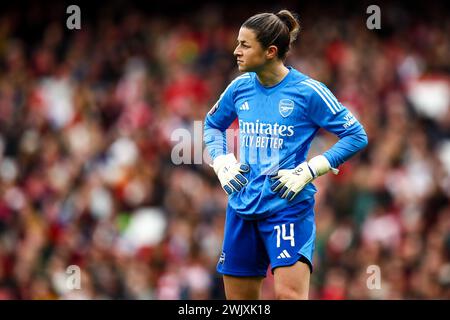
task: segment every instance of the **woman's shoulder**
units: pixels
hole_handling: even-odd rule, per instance
[[[231,82],[230,84],[236,83],[237,84],[250,82],[253,79],[254,75],[254,74],[250,72],[245,72],[247,73],[243,73],[236,76],[234,78]]]
[[[248,85],[252,86],[253,77],[254,77],[253,73],[248,72],[235,76],[234,78],[229,84],[226,90],[224,91],[228,91],[235,92],[238,88],[242,88]]]
[[[318,92],[321,92],[327,89],[326,85],[320,81],[317,80],[297,70],[293,69],[294,75],[294,81],[295,85],[302,94],[309,95],[314,95]]]

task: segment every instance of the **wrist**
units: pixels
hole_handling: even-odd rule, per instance
[[[319,155],[314,157],[308,161],[308,165],[312,172],[314,177],[317,177],[325,174],[331,170],[332,170],[334,174],[338,174],[339,170],[332,168],[331,165],[326,157],[322,155]]]
[[[233,153],[229,153],[227,154],[223,154],[216,157],[213,162],[212,166],[214,170],[216,173],[217,174],[220,169],[224,166],[229,163],[236,163],[237,161]]]

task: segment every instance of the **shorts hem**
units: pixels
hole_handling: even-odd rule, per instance
[[[271,265],[271,272],[273,273],[275,268],[280,267],[285,267],[294,265],[297,262],[302,260],[306,260],[308,262],[307,264],[310,270],[310,272],[311,274],[313,270],[313,266],[311,260],[304,255],[299,253],[296,259],[289,260],[285,260],[279,263],[277,263],[273,265]],[[306,261],[301,261],[304,262]]]
[[[262,273],[257,273],[238,271],[233,271],[223,270],[221,271],[217,270],[218,273],[225,275],[227,275],[239,277],[266,277],[266,272]]]

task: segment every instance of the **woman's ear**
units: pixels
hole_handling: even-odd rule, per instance
[[[277,57],[278,52],[278,48],[276,46],[272,45],[270,46],[269,46],[266,52],[266,58],[269,59],[273,59]]]

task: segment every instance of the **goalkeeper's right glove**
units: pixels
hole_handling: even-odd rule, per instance
[[[236,191],[240,191],[248,182],[248,181],[241,173],[249,172],[249,165],[245,164],[238,163],[233,153],[230,153],[225,155],[220,155],[215,158],[212,166],[215,172],[218,177],[222,187],[228,195],[229,195]]]
[[[297,195],[307,184],[311,182],[319,176],[323,175],[331,170],[334,174],[338,174],[339,170],[331,167],[330,163],[323,154],[312,158],[309,162],[305,161],[293,169],[285,169],[279,170],[277,175],[271,179],[276,180],[271,189],[275,192],[279,191],[281,198],[288,198],[291,202]]]

